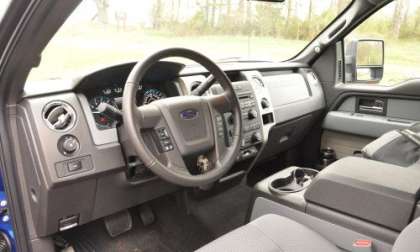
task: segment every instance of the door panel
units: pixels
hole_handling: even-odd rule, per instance
[[[416,121],[407,120],[398,118],[389,117],[385,116],[371,115],[360,113],[344,112],[336,111],[332,111],[327,114],[325,120],[324,118],[323,128],[329,130],[342,132],[356,135],[370,137],[375,138],[380,136],[387,132],[397,129],[404,129],[409,127],[413,125]]]
[[[342,158],[344,157],[353,155],[354,151],[359,151],[365,146],[369,143],[374,140],[374,138],[366,137],[359,136],[346,133],[337,132],[325,130],[322,136],[321,144],[321,148],[325,149],[325,148],[329,147],[334,149],[338,158]]]
[[[365,95],[355,95],[345,98],[338,107],[327,113],[323,123],[324,133],[322,139],[322,148],[330,147],[336,151],[339,158],[346,156],[352,155],[354,151],[360,150],[371,141],[385,133],[397,129],[405,129],[420,121],[420,100],[408,99],[383,96],[378,97]]]

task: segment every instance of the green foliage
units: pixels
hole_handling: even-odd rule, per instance
[[[236,1],[222,0],[196,0],[197,6],[200,6],[199,10],[191,17],[186,20],[172,20],[169,16],[165,17],[157,14],[154,7],[152,15],[152,24],[160,23],[160,26],[153,25],[153,29],[157,28],[164,32],[169,32],[174,35],[181,36],[200,35],[204,36],[213,35],[227,35],[250,36],[248,35],[288,39],[305,40],[311,39],[316,35],[337,15],[337,8],[331,8],[318,15],[312,12],[311,21],[296,15],[298,11],[292,8],[286,4],[260,3],[241,0]],[[154,6],[161,6],[161,0],[154,0]],[[303,0],[289,0],[293,3],[298,2]],[[289,11],[294,12],[289,15]],[[293,8],[298,8],[294,5]]]

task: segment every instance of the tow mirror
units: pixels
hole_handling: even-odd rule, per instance
[[[346,80],[350,82],[355,82],[370,83],[374,84],[378,83],[382,80],[384,71],[384,40],[364,39],[360,40],[351,41],[348,45],[346,51]]]

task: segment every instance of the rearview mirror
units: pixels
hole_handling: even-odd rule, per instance
[[[351,82],[374,83],[378,83],[382,80],[384,71],[384,41],[382,40],[365,39],[361,40],[351,41],[348,45],[346,51],[346,80]]]

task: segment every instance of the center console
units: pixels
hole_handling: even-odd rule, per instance
[[[345,246],[351,246],[351,240],[362,237],[373,240],[377,251],[389,251],[399,233],[415,218],[419,216],[420,171],[358,157],[346,157],[335,162],[319,172],[307,168],[291,167],[283,170],[261,181],[255,185],[254,205],[251,215],[251,220],[265,214],[273,213],[289,217],[309,226],[313,225],[313,229],[332,239],[337,239],[337,234],[330,230],[339,230],[348,236],[339,241]]]
[[[305,211],[306,206],[306,202],[304,198],[304,194],[307,188],[312,182],[317,175],[318,171],[308,168],[304,168],[293,166],[280,171],[261,181],[255,185],[255,189],[259,192],[268,195],[272,196],[278,203],[289,206],[300,211]]]

